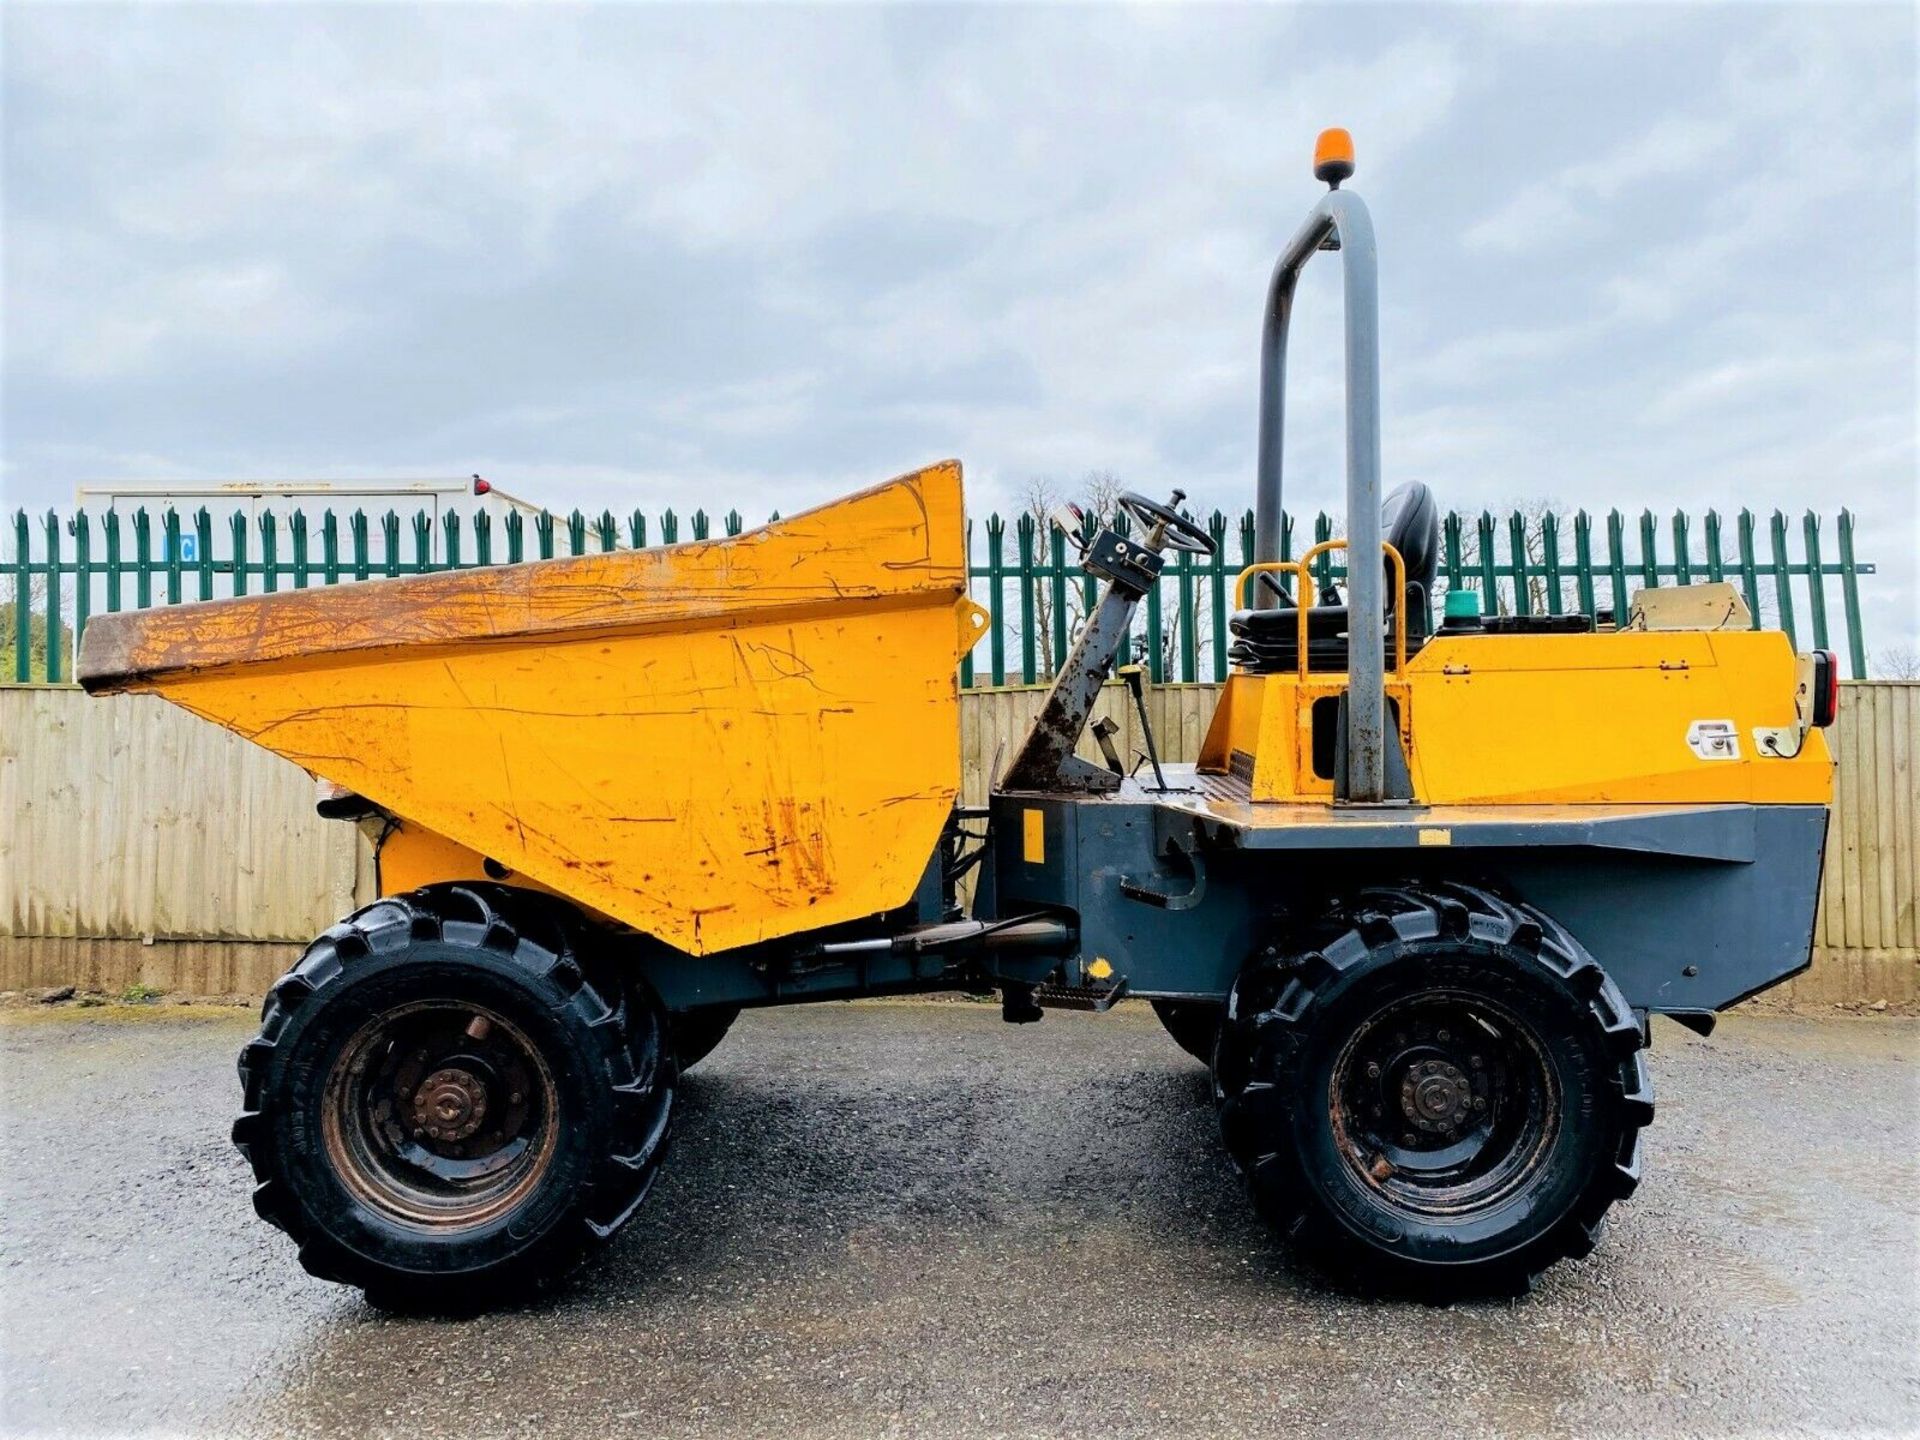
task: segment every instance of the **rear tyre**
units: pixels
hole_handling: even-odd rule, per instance
[[[1180,1048],[1204,1064],[1211,1067],[1225,1007],[1218,1002],[1189,1000],[1153,999],[1150,1003],[1165,1030]]]
[[[563,919],[547,902],[503,887],[446,885],[380,900],[331,928],[269,992],[260,1035],[243,1049],[239,1064],[245,1107],[232,1134],[255,1172],[257,1212],[295,1239],[303,1266],[321,1278],[362,1287],[376,1303],[414,1309],[464,1309],[512,1296],[560,1274],[629,1219],[652,1184],[667,1141],[677,1076],[660,1009],[638,986],[611,1000],[588,981]]]
[[[671,1018],[671,1032],[679,1070],[684,1073],[707,1056],[719,1045],[740,1013],[738,1006],[713,1006],[674,1014]]]
[[[1287,944],[1263,950],[1242,972],[1230,999],[1214,1072],[1223,1136],[1264,1217],[1325,1269],[1370,1285],[1443,1296],[1521,1292],[1549,1264],[1593,1250],[1609,1206],[1633,1193],[1640,1177],[1640,1129],[1652,1120],[1653,1101],[1639,1026],[1618,988],[1566,931],[1538,911],[1465,885],[1368,889]]]

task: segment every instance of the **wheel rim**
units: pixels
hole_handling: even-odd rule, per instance
[[[486,1224],[509,1212],[535,1188],[553,1161],[557,1137],[557,1098],[551,1075],[534,1046],[514,1023],[486,1007],[425,1001],[387,1011],[364,1024],[345,1045],[329,1073],[324,1093],[322,1127],[326,1155],[338,1177],[356,1197],[399,1222],[437,1231],[465,1229]]]
[[[1540,1171],[1561,1125],[1560,1087],[1533,1030],[1505,1007],[1471,995],[1434,992],[1390,1003],[1375,1012],[1356,1031],[1335,1060],[1330,1082],[1329,1109],[1340,1157],[1356,1179],[1400,1208],[1432,1216],[1464,1216],[1489,1209],[1508,1199]]]

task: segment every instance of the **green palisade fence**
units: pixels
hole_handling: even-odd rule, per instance
[[[70,680],[79,638],[95,613],[520,561],[710,538],[715,519],[702,509],[683,519],[667,510],[651,528],[646,515],[467,514],[325,514],[315,528],[306,513],[235,515],[220,523],[203,507],[185,519],[174,510],[14,516],[0,568],[11,578],[9,664],[0,681],[61,683]],[[1828,582],[1838,577],[1840,619],[1853,678],[1866,676],[1858,579],[1875,568],[1855,561],[1854,517],[1843,509],[1833,527],[1835,560],[1824,559],[1821,517],[1809,510],[1796,527],[1778,510],[1764,524],[1742,509],[1728,537],[1721,515],[1675,513],[1665,525],[1649,510],[1631,523],[1616,509],[1598,521],[1584,509],[1567,518],[1549,512],[1447,516],[1434,609],[1449,590],[1476,591],[1483,613],[1622,613],[1637,588],[1708,580],[1732,582],[1743,592],[1757,627],[1779,628],[1816,648],[1833,648]],[[968,523],[972,596],[993,612],[989,631],[961,665],[965,685],[1039,684],[1060,664],[1097,589],[1061,533],[1026,514]],[[1176,551],[1136,617],[1133,654],[1157,682],[1217,680],[1227,674],[1232,582],[1253,557],[1253,513],[1232,520],[1217,511],[1203,520],[1218,549],[1212,558]],[[1326,554],[1317,562],[1316,587],[1345,582],[1344,556]],[[1335,534],[1335,521],[1321,512],[1311,526],[1315,542]],[[719,518],[724,535],[740,534],[744,523],[737,509]],[[1294,519],[1286,518],[1282,554],[1297,554]]]

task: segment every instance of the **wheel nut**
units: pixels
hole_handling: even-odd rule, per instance
[[[1375,1079],[1379,1078],[1382,1072],[1379,1063],[1369,1063],[1366,1068],[1366,1074],[1369,1079]]]
[[[1443,1028],[1437,1031],[1436,1038],[1442,1042],[1447,1042],[1450,1038],[1450,1034],[1447,1029]]]
[[[1477,1111],[1483,1111],[1486,1107],[1486,1102],[1484,1097],[1475,1096],[1472,1102],[1473,1108]]]

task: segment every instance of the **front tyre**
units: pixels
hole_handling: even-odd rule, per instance
[[[1542,913],[1465,885],[1368,889],[1285,945],[1270,947],[1249,964],[1234,987],[1218,1050],[1216,1082],[1224,1138],[1266,1219],[1329,1269],[1378,1285],[1436,1295],[1514,1293],[1554,1261],[1591,1252],[1609,1206],[1632,1193],[1640,1174],[1639,1132],[1654,1112],[1640,1029],[1619,990],[1571,936]]]
[[[255,1209],[298,1242],[300,1262],[316,1276],[364,1288],[379,1303],[415,1308],[465,1308],[508,1297],[567,1270],[588,1246],[611,1236],[636,1209],[657,1172],[671,1116],[676,1074],[662,1013],[640,989],[611,1002],[587,978],[562,918],[541,900],[500,887],[455,885],[377,901],[322,935],[267,997],[261,1033],[240,1055],[244,1106],[233,1135],[256,1175]]]

